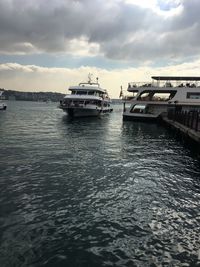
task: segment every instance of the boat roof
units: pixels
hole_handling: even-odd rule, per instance
[[[180,81],[178,80],[185,81],[200,81],[200,77],[198,76],[152,76],[151,78],[158,81]]]
[[[75,86],[70,86],[69,89],[70,91],[77,90],[86,90],[99,91],[104,93],[108,92],[106,90],[100,87],[98,83],[80,83],[79,85]]]

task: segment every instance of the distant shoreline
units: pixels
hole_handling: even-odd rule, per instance
[[[2,99],[7,100],[13,100],[20,101],[18,100],[25,101],[32,101],[47,102],[49,101],[56,102],[60,101],[65,95],[65,94],[53,92],[25,92],[13,90],[0,89],[3,93]]]
[[[3,94],[2,99],[4,100],[23,101],[28,101],[45,102],[59,102],[65,95],[65,94],[54,92],[25,92],[13,90],[9,90],[3,89],[0,88],[0,91],[3,91]],[[122,103],[122,99],[118,99],[112,98],[114,99],[111,99],[113,103]]]

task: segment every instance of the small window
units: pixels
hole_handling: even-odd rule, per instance
[[[145,113],[146,107],[146,105],[143,105],[137,104],[132,108],[131,113]]]
[[[80,91],[79,90],[78,95],[86,95],[88,93],[85,91]]]
[[[148,92],[143,92],[143,94],[142,92],[138,98],[138,100],[146,101],[150,100],[150,93]]]
[[[155,93],[152,98],[153,101],[168,101],[170,98],[171,93]]]
[[[187,94],[187,98],[190,99],[200,99],[200,93],[198,92],[190,92],[188,93]]]
[[[88,91],[88,95],[94,95],[94,91]]]

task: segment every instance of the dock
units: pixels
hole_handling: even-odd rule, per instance
[[[197,110],[192,112],[168,112],[167,116],[162,116],[162,120],[170,129],[174,130],[182,137],[192,142],[200,152],[200,114]]]

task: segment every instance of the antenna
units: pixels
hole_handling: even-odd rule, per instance
[[[90,84],[92,81],[92,74],[90,72],[88,75],[88,83]]]

